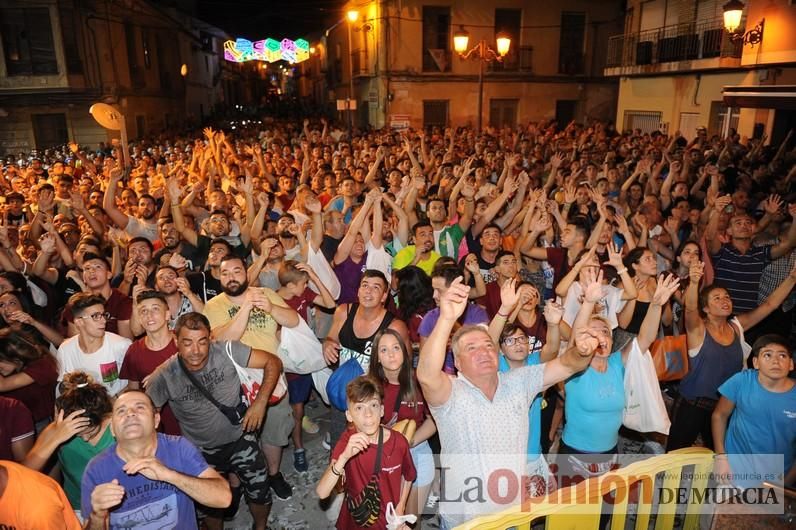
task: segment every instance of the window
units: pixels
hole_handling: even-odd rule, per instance
[[[423,10],[422,61],[422,68],[424,72],[447,72],[451,70],[450,37],[450,7],[424,6]]]
[[[149,45],[149,32],[145,30],[142,30],[142,45],[144,60],[144,64],[147,70],[151,68],[151,59]]]
[[[717,134],[723,136],[727,134],[730,128],[737,131],[740,114],[740,108],[736,107],[727,107],[723,101],[713,101],[711,104],[708,128],[708,133],[711,135]]]
[[[642,133],[650,133],[661,129],[662,112],[645,111],[638,111],[628,110],[624,112],[623,130],[629,130],[640,129]]]
[[[556,111],[555,115],[559,128],[562,129],[575,119],[578,101],[576,100],[556,100]]]
[[[448,124],[448,120],[449,100],[423,100],[423,127],[446,127]]]
[[[495,9],[495,23],[494,28],[495,38],[501,34],[505,34],[510,37],[511,43],[508,54],[504,57],[502,62],[498,62],[490,63],[498,70],[516,70],[519,68],[521,23],[522,13],[521,9]]]
[[[173,49],[165,45],[169,40],[168,35],[161,33],[156,33],[156,48],[158,51],[158,65],[160,88],[170,95],[173,87],[172,80],[172,65],[171,58]]]
[[[490,99],[490,111],[489,122],[490,126],[498,128],[510,127],[512,128],[516,127],[517,121],[517,117],[518,99]]]
[[[135,42],[135,29],[131,22],[127,21],[124,25],[125,41],[126,45],[129,74],[132,88],[143,88],[145,85],[145,80],[142,69],[140,67],[138,61],[138,57],[136,52],[137,48]]]
[[[32,116],[33,122],[34,135],[37,149],[46,149],[51,147],[66,144],[69,140],[69,136],[64,113],[54,113],[52,114],[35,114]]]
[[[582,12],[563,12],[561,18],[559,60],[559,73],[571,75],[578,75],[584,73],[584,59],[585,25],[586,15]]]
[[[83,73],[82,61],[78,45],[78,35],[79,19],[76,19],[75,10],[62,7],[60,9],[60,18],[61,30],[63,41],[67,72],[71,74],[79,74]]]
[[[49,10],[45,8],[0,8],[0,32],[2,39],[6,68],[8,76],[21,75],[53,75],[58,73],[58,69],[54,46]]]

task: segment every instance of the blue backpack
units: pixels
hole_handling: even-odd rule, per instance
[[[346,411],[347,407],[346,388],[349,382],[359,376],[364,375],[364,371],[357,358],[350,358],[335,370],[330,377],[327,383],[326,388],[330,403],[336,408],[342,411]]]

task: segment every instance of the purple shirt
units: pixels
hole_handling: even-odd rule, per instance
[[[363,256],[360,263],[355,263],[349,255],[342,263],[334,265],[334,271],[340,283],[341,287],[340,295],[337,300],[337,304],[353,303],[358,301],[358,289],[363,273],[366,269],[367,255],[367,251]]]
[[[488,324],[489,320],[488,315],[482,306],[470,302],[460,322],[454,326],[453,333],[463,325]],[[440,312],[438,307],[428,312],[423,318],[418,329],[418,334],[423,338],[427,338],[431,333],[437,322]],[[444,365],[443,370],[448,373],[455,375],[456,371],[454,365],[453,354],[449,342]]]

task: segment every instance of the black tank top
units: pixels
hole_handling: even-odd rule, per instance
[[[340,345],[345,348],[361,353],[368,357],[370,356],[373,339],[378,332],[387,328],[394,318],[393,314],[388,311],[386,311],[384,316],[377,329],[371,336],[363,338],[357,337],[354,332],[353,325],[354,320],[359,304],[352,302],[349,306],[346,320],[340,330],[338,336]]]

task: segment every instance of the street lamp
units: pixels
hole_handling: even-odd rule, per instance
[[[738,31],[740,27],[745,4],[739,0],[731,0],[723,5],[723,15],[724,27],[733,41],[742,40],[743,44],[749,44],[753,46],[762,42],[765,19],[763,19],[753,28],[746,32]]]
[[[511,41],[509,36],[501,33],[496,36],[496,43],[497,51],[490,47],[486,40],[482,40],[468,50],[469,38],[469,33],[460,26],[460,30],[454,33],[453,39],[454,43],[454,49],[462,59],[478,59],[479,63],[478,92],[478,107],[477,130],[480,134],[482,127],[483,80],[484,64],[496,61],[501,62],[510,49]]]
[[[349,94],[345,104],[348,112],[349,132],[349,141],[351,141],[353,133],[353,116],[352,101],[354,100],[353,81],[353,54],[351,32],[351,28],[357,21],[359,17],[359,12],[354,9],[347,11],[346,16],[348,21],[347,30],[348,49],[349,55],[348,61],[349,71]]]

